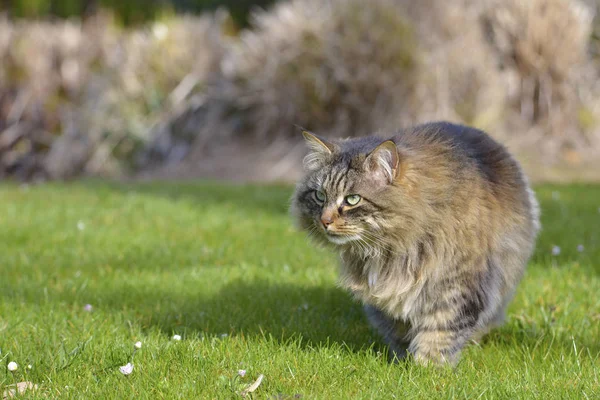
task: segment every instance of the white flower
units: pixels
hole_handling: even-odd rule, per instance
[[[124,375],[128,375],[132,373],[134,366],[132,363],[129,363],[124,366],[122,366],[119,368],[120,372]]]
[[[18,364],[16,362],[12,361],[10,361],[7,367],[10,372],[13,372],[17,370],[18,368]]]
[[[246,374],[246,370],[241,369],[239,370],[238,371],[238,375],[243,378]]]
[[[141,349],[142,347],[142,343],[143,342],[139,341],[135,343],[134,346],[137,349]]]
[[[77,228],[79,231],[83,231],[85,228],[85,223],[82,221],[78,221],[77,224]]]
[[[559,255],[561,252],[561,248],[558,246],[553,246],[552,249],[552,255],[555,256]]]
[[[177,335],[173,335],[172,340],[176,341],[180,341],[182,339],[181,336],[176,334]]]
[[[583,252],[584,250],[584,246],[581,244],[580,243],[577,247],[577,251],[579,252]]]
[[[27,365],[27,369],[31,370],[32,369],[32,365],[28,364],[30,365]]]
[[[84,311],[89,312],[91,312],[93,310],[93,306],[90,304],[86,304],[84,307]]]

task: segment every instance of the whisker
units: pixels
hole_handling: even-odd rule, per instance
[[[389,253],[391,255],[398,255],[401,253],[393,250],[390,243],[386,239],[382,234],[377,233],[370,231],[366,231],[361,232],[361,236],[365,241],[369,242],[373,246],[377,246],[379,254],[383,254],[384,251]]]
[[[369,232],[365,231],[366,232],[363,232],[361,236],[366,240],[374,245],[377,245],[383,247],[388,247],[386,242],[385,244],[383,238],[378,237],[374,235]]]

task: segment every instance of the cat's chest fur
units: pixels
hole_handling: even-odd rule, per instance
[[[340,284],[351,291],[362,302],[376,307],[395,319],[410,320],[419,314],[424,301],[424,290],[425,281],[418,276],[410,273],[409,257],[403,256],[391,257],[382,255],[358,256],[348,252],[340,254],[341,264]]]

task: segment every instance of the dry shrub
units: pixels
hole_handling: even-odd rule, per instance
[[[338,0],[323,2],[319,0],[294,0],[277,5],[272,11],[255,13],[252,19],[254,29],[245,31],[238,42],[232,45],[222,62],[222,74],[208,95],[218,103],[226,103],[230,112],[242,114],[244,130],[239,134],[256,139],[273,139],[288,135],[295,135],[294,125],[317,129],[331,135],[351,136],[369,133],[376,121],[393,114],[398,122],[403,117],[409,118],[416,104],[410,104],[419,61],[411,28],[393,0],[378,0],[370,2],[367,8],[362,0]]]
[[[151,160],[169,160],[168,139],[188,130],[197,135],[194,152],[187,158],[201,170],[208,164],[214,169],[223,171],[237,165],[231,172],[249,178],[254,174],[272,177],[271,171],[257,172],[257,165],[275,165],[279,176],[286,173],[279,163],[289,155],[287,140],[296,141],[299,136],[297,126],[335,136],[356,136],[371,133],[374,128],[385,131],[410,123],[418,108],[416,88],[421,63],[412,28],[395,0],[373,0],[367,6],[363,0],[293,0],[280,3],[271,10],[256,12],[251,19],[253,29],[244,31],[239,40],[231,44],[221,64],[221,71],[203,98],[194,100],[186,112],[175,116],[172,122],[161,126],[149,153]],[[260,155],[247,160],[242,159],[253,145],[259,146]],[[232,157],[232,148],[239,156]],[[273,144],[266,150],[265,144]]]
[[[513,91],[509,92],[509,103],[506,116],[516,121],[522,136],[548,159],[552,161],[565,156],[569,162],[595,155],[589,153],[591,141],[595,140],[594,153],[598,151],[598,128],[595,123],[597,106],[594,104],[598,94],[598,76],[588,53],[593,21],[592,10],[582,2],[567,0],[532,0],[525,2],[517,0],[493,1],[484,14],[485,26],[500,66],[514,77]]]
[[[399,0],[404,11],[413,23],[417,33],[419,54],[422,54],[423,70],[417,83],[422,101],[416,113],[416,121],[423,122],[435,119],[444,119],[494,130],[502,119],[506,97],[505,90],[505,81],[497,66],[495,56],[486,42],[484,33],[481,27],[481,16],[488,5],[484,2],[473,0],[448,1],[436,0],[426,0],[415,2],[408,0]]]
[[[406,10],[417,29],[421,52],[430,75],[422,74],[422,90],[435,106],[421,109],[419,120],[446,119],[477,126],[489,131],[516,151],[539,162],[573,161],[593,158],[598,150],[600,136],[595,122],[597,114],[598,75],[588,53],[593,17],[592,9],[581,2],[566,0],[491,0],[481,1],[467,0],[448,2],[437,0],[412,2],[404,0]]]
[[[598,70],[588,50],[593,25],[592,8],[576,0],[419,0],[289,0],[252,16],[252,27],[237,37],[223,37],[225,16],[180,19],[133,32],[119,32],[106,22],[83,26],[73,22],[60,24],[0,23],[0,153],[4,172],[8,166],[41,164],[52,176],[65,176],[82,171],[90,173],[116,172],[134,153],[137,168],[168,164],[179,165],[178,172],[193,176],[204,175],[264,179],[291,178],[303,151],[295,125],[326,135],[351,136],[393,131],[413,123],[442,119],[473,125],[487,130],[517,152],[537,161],[580,163],[598,156],[600,104]],[[32,147],[45,156],[24,162]],[[26,144],[18,132],[28,132]],[[149,140],[140,153],[134,150]]]
[[[598,114],[598,76],[587,51],[591,33],[592,10],[583,3],[567,0],[484,0],[461,0],[449,2],[442,0],[379,0],[366,3],[358,0],[293,0],[279,5],[271,11],[254,15],[254,29],[246,32],[223,60],[221,78],[200,104],[177,121],[198,119],[189,127],[198,126],[198,141],[189,160],[198,165],[206,162],[228,168],[233,164],[231,148],[254,143],[266,143],[295,135],[294,124],[300,125],[326,135],[351,136],[380,131],[391,132],[410,123],[441,119],[474,125],[489,131],[515,151],[538,163],[579,162],[592,159],[598,154],[600,134],[596,122]],[[247,168],[253,159],[270,157],[265,146],[259,145],[253,154],[232,168],[247,178],[259,172]],[[223,141],[228,150],[211,154],[210,146]],[[279,176],[286,177],[286,169],[279,169]],[[282,165],[282,161],[270,161],[268,165]],[[278,150],[277,155],[283,160],[287,155]]]
[[[210,71],[216,68],[221,55],[219,20],[208,16],[201,18],[182,18],[161,22],[133,31],[119,31],[107,16],[101,15],[82,24],[76,21],[56,22],[10,22],[4,18],[0,23],[0,175],[12,175],[23,179],[40,178],[61,178],[82,174],[116,174],[122,170],[123,164],[148,137],[151,128],[166,110],[178,105],[194,86],[203,84]]]
[[[233,49],[223,61],[224,78],[238,86],[232,92],[240,108],[251,110],[250,121],[256,128],[255,137],[260,138],[272,138],[294,132],[290,128],[297,124],[334,135],[352,136],[369,133],[378,121],[391,115],[398,121],[413,115],[415,104],[411,104],[419,60],[411,27],[393,0],[375,0],[366,7],[362,0],[340,0],[324,2],[318,0],[296,1],[281,4],[270,12],[255,15],[253,21],[255,29],[242,35],[240,44]]]

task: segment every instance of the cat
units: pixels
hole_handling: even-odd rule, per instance
[[[319,243],[330,245],[339,253],[341,263],[339,283],[363,303],[367,318],[390,348],[390,355],[395,361],[409,355],[418,363],[455,366],[465,345],[471,340],[476,340],[503,322],[506,310],[531,256],[540,227],[538,202],[520,166],[504,147],[481,130],[447,122],[432,122],[404,130],[390,138],[372,136],[328,141],[309,132],[302,132],[311,152],[304,158],[305,176],[298,182],[291,201],[291,212],[297,224]]]

